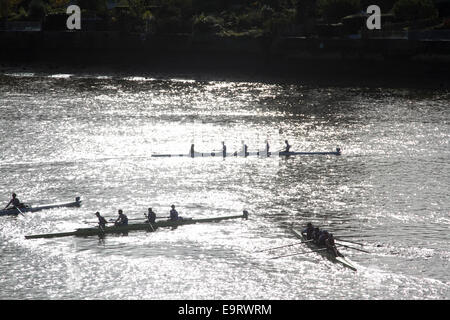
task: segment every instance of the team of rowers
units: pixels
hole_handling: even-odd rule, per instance
[[[332,233],[330,233],[326,230],[321,230],[317,227],[313,227],[312,223],[308,223],[306,228],[301,232],[306,235],[307,240],[311,240],[312,241],[319,246],[324,246],[327,248],[337,256],[342,256],[337,250],[334,237]],[[123,226],[128,225],[128,218],[123,212],[120,208],[118,211],[118,216],[114,223],[115,226]],[[20,202],[15,193],[12,193],[12,198],[9,202],[4,209],[7,209],[8,207],[17,208],[24,207],[24,204]],[[147,219],[147,223],[153,224],[156,220],[156,215],[152,208],[148,208],[148,213],[144,214]],[[182,219],[175,208],[175,205],[172,205],[171,208],[169,218],[170,221],[175,221]],[[99,211],[95,213],[98,219],[99,228],[103,230],[108,222],[103,216],[102,217]]]
[[[124,226],[128,225],[128,218],[123,212],[123,210],[119,209],[118,212],[118,216],[114,223],[115,226]],[[151,224],[155,223],[156,219],[156,214],[157,213],[153,212],[152,208],[148,208],[148,213],[143,215],[147,218],[146,222]],[[182,219],[175,208],[175,205],[172,205],[171,207],[169,219],[171,221],[176,221]],[[98,220],[99,228],[103,230],[108,222],[103,216],[101,216],[100,212],[96,212],[95,215],[97,216]]]
[[[337,256],[342,256],[338,251],[336,247],[335,240],[333,234],[328,232],[327,230],[321,230],[317,227],[313,227],[312,223],[308,223],[306,228],[304,229],[302,233],[306,235],[307,240],[309,240],[313,242],[319,246],[325,246],[329,251],[334,253],[336,257]]]
[[[222,153],[223,157],[226,157],[227,153],[227,149],[225,143],[226,142],[222,142]],[[291,146],[288,142],[288,140],[285,140],[285,147],[283,151],[285,152],[289,152],[291,147]],[[190,152],[189,153],[191,157],[194,157],[195,152],[194,148],[194,144],[191,144]],[[265,153],[269,154],[270,147],[268,142],[266,139]],[[243,144],[243,151],[246,156],[248,155],[248,146],[245,144]],[[235,152],[234,155],[237,155],[237,152]]]

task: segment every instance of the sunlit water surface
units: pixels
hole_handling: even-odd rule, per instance
[[[79,195],[83,200],[82,207],[43,211],[16,217],[0,217],[0,299],[449,299],[450,153],[450,93],[443,91],[424,91],[396,89],[336,88],[317,88],[298,85],[158,79],[140,77],[3,74],[0,78],[0,199],[5,205],[12,190],[17,192],[21,200],[34,204],[68,201]],[[131,218],[142,218],[146,208],[151,207],[161,216],[167,216],[170,204],[176,204],[181,216],[197,218],[239,214],[245,209],[250,212],[250,219],[184,226],[175,230],[161,229],[156,232],[135,232],[125,236],[109,236],[102,240],[95,237],[25,240],[24,235],[68,231],[87,226],[85,220],[95,221],[93,214],[97,210],[112,219],[120,207]],[[357,273],[334,264],[313,252],[277,259],[270,258],[309,250],[300,245],[264,252],[258,250],[295,243],[291,228],[301,227],[308,221],[323,226],[341,236],[350,235],[354,241],[362,242],[370,254],[346,248],[340,250],[358,266]],[[285,158],[151,158],[151,153],[187,153],[192,142],[200,152],[219,150],[225,140],[229,151],[239,150],[244,139],[251,151],[263,148],[266,138],[271,142],[272,150],[280,150],[286,138],[296,151],[331,151],[340,146],[343,156],[308,156]]]

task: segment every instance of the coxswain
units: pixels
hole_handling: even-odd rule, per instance
[[[248,147],[245,143],[244,145],[244,157],[247,157],[248,153]]]
[[[19,208],[24,207],[24,206],[17,197],[15,193],[12,193],[12,198],[9,202],[4,209],[7,209],[10,205],[15,208]]]
[[[190,154],[190,158],[191,156],[193,159],[194,155],[194,144],[191,144]]]
[[[302,233],[307,235],[306,236],[307,240],[308,240],[312,239],[314,228],[312,224],[312,223],[309,222],[306,227],[303,231]]]
[[[153,224],[153,222],[154,224],[156,219],[156,215],[152,210],[152,208],[148,208],[148,212],[147,216],[148,222]]]
[[[339,147],[335,149],[337,150],[336,151],[337,155],[341,155],[341,149]]]
[[[226,146],[223,140],[222,145],[222,152],[224,159],[226,156]]]
[[[96,212],[95,215],[97,216],[98,220],[99,228],[102,230],[104,230],[106,226],[107,222],[105,218],[104,217],[100,215],[100,212]]]
[[[290,152],[291,145],[289,145],[288,140],[285,140],[285,144],[286,144],[285,148],[285,152]]]
[[[179,218],[178,213],[175,209],[175,205],[172,205],[171,207],[172,209],[170,211],[170,220],[173,221],[177,221]]]
[[[115,226],[119,226],[128,225],[128,219],[126,215],[125,215],[121,209],[119,209],[118,212],[119,215],[115,222]]]
[[[270,147],[267,139],[266,142],[266,150],[265,150],[267,155],[269,155],[269,151]]]

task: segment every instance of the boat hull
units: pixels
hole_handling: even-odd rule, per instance
[[[20,208],[19,207],[20,211],[16,208],[8,209],[4,210],[0,210],[0,216],[9,216],[14,215],[16,216],[20,214],[20,212],[25,213],[32,212],[36,212],[55,208],[68,207],[80,207],[82,202],[79,197],[77,197],[74,202],[65,203],[53,204],[46,205],[35,207],[28,207]]]
[[[322,250],[324,251],[315,251],[320,254],[324,257],[335,263],[338,263],[354,271],[357,271],[356,267],[353,264],[350,260],[342,256],[343,257],[336,257],[334,253],[327,250]],[[292,229],[294,230],[292,230],[296,237],[304,241],[307,241],[307,239],[305,235],[304,235],[299,231]],[[319,246],[314,243],[310,241],[309,242],[305,242],[306,245],[313,250],[316,249],[324,248],[324,246]]]
[[[289,156],[312,155],[341,155],[341,151],[321,152],[288,152],[282,151],[280,152],[268,152],[270,153],[262,152],[248,152],[245,156],[243,152],[226,153],[225,157],[237,157],[258,156],[262,157],[281,156]],[[189,154],[153,154],[152,157],[190,157],[194,158],[203,157],[224,157],[223,152],[217,152],[205,153],[195,152],[193,156]]]
[[[49,238],[72,236],[82,237],[95,236],[102,236],[106,234],[125,234],[131,231],[137,231],[141,230],[150,231],[156,231],[158,228],[167,227],[175,228],[179,226],[200,223],[217,222],[225,220],[237,219],[239,218],[248,219],[248,214],[242,214],[244,215],[229,216],[213,218],[193,219],[181,219],[176,221],[166,220],[156,222],[152,224],[146,223],[129,224],[125,226],[108,226],[103,229],[97,228],[81,228],[71,232],[35,235],[25,236],[26,239]]]

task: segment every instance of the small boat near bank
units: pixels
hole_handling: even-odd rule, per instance
[[[102,236],[108,234],[125,234],[131,231],[137,231],[141,230],[150,231],[156,231],[158,228],[167,227],[175,228],[179,226],[201,223],[219,222],[225,220],[238,219],[240,218],[248,220],[248,212],[244,211],[242,215],[227,216],[219,217],[194,219],[190,218],[183,218],[175,221],[167,220],[159,221],[151,224],[147,222],[143,223],[138,223],[121,226],[108,226],[101,230],[99,227],[89,228],[80,228],[70,232],[43,234],[25,236],[26,239],[51,238],[73,236],[79,237],[98,236]]]
[[[80,207],[82,202],[80,198],[81,197],[76,197],[74,202],[62,203],[43,205],[32,207],[34,206],[28,206],[21,208],[18,209],[14,207],[13,208],[0,210],[0,216],[18,215],[21,213],[34,212],[51,209],[55,208],[68,207]]]
[[[270,152],[268,153],[263,151],[259,152],[247,152],[244,156],[243,152],[226,153],[225,157],[237,157],[258,156],[262,157],[285,156],[299,156],[303,155],[307,156],[316,155],[341,155],[341,151],[340,148],[337,148],[336,151],[322,152],[288,152],[284,151],[276,152]],[[207,153],[196,152],[192,155],[188,153],[186,154],[154,154],[150,156],[154,157],[188,157],[192,158],[201,157],[224,157],[224,156],[223,152],[220,151]]]
[[[307,240],[306,235],[299,231],[294,229],[292,229],[292,231],[296,237],[303,241],[310,249],[315,250],[324,257],[335,263],[339,263],[345,267],[350,269],[354,271],[357,271],[357,269],[354,265],[352,261],[345,257],[338,251],[337,251],[340,256],[336,256],[334,253],[329,250],[325,250],[317,251],[317,249],[322,249],[327,247],[323,246],[319,246],[313,242]]]

